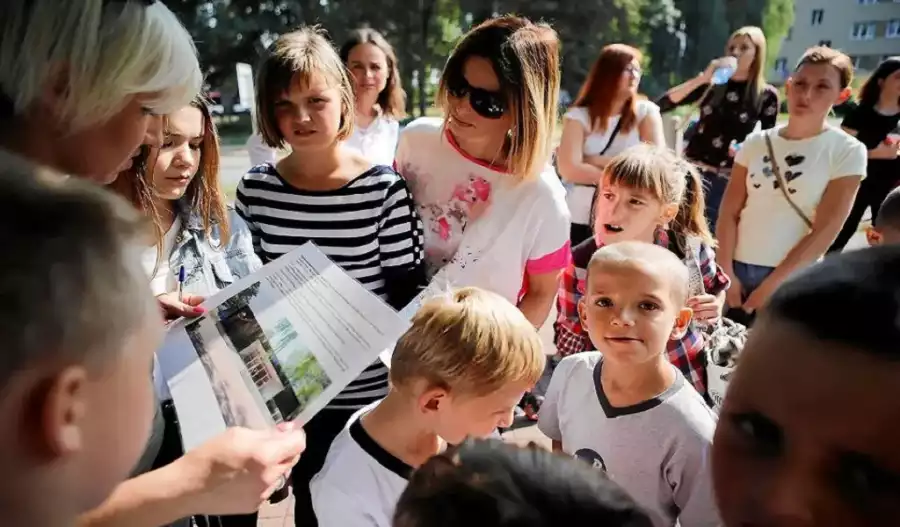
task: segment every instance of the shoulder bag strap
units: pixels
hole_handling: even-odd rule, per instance
[[[772,171],[776,178],[779,186],[785,199],[807,226],[808,228],[812,228],[812,222],[800,207],[791,198],[787,183],[782,174],[778,165],[769,133],[765,133],[764,136],[770,160],[770,164]]]
[[[609,139],[606,145],[599,155],[605,155],[616,138],[621,129],[623,119],[621,116],[612,131]],[[591,202],[591,206],[589,218],[589,225],[593,230],[595,213],[595,206],[598,198],[599,190],[599,185],[594,185],[595,189]]]

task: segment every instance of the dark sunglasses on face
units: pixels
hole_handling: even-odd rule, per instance
[[[502,93],[483,89],[471,86],[463,75],[454,75],[449,78],[447,88],[450,95],[456,98],[463,98],[468,96],[470,105],[475,112],[480,116],[489,119],[497,119],[503,116],[506,110],[505,98]]]

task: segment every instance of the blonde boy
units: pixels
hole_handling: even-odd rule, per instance
[[[77,515],[100,504],[117,484],[128,476],[144,447],[152,418],[153,391],[150,375],[151,361],[162,334],[161,318],[147,288],[147,277],[141,266],[138,236],[143,226],[134,208],[93,185],[73,178],[68,180],[0,151],[0,284],[3,312],[0,322],[0,457],[0,508],[3,525],[52,527],[73,524]]]
[[[320,525],[348,527],[390,527],[396,503],[407,484],[410,472],[451,444],[458,444],[468,437],[488,437],[497,429],[511,425],[513,409],[525,392],[535,384],[542,374],[545,360],[540,339],[535,329],[519,310],[498,295],[475,288],[465,288],[430,301],[413,317],[412,326],[397,343],[391,362],[391,390],[385,399],[358,412],[332,445],[323,468],[312,482],[313,505]]]
[[[678,257],[663,247],[641,242],[624,242],[603,247],[593,255],[588,267],[585,293],[578,307],[582,321],[599,351],[572,355],[562,360],[555,370],[541,410],[539,427],[553,442],[554,449],[583,460],[604,471],[650,513],[654,527],[713,527],[719,524],[711,492],[711,482],[706,456],[715,428],[715,418],[699,394],[669,362],[665,353],[668,340],[682,338],[693,315],[685,305],[688,295],[688,270]]]

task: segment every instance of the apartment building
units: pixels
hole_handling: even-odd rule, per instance
[[[769,79],[775,84],[781,84],[807,48],[817,45],[826,45],[842,51],[850,56],[861,75],[871,70],[886,57],[900,54],[900,0],[795,0],[795,13],[794,24],[782,44]]]

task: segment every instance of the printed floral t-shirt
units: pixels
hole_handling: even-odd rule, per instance
[[[411,123],[401,134],[394,168],[407,180],[425,229],[425,255],[430,277],[452,262],[460,272],[451,285],[456,287],[478,286],[498,293],[514,303],[518,302],[526,274],[540,274],[562,270],[569,259],[569,216],[564,189],[549,164],[538,177],[518,182],[510,174],[468,156],[460,150],[440,119],[423,117]]]

